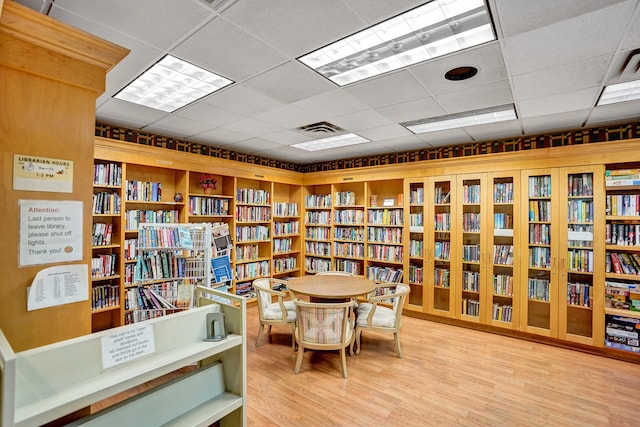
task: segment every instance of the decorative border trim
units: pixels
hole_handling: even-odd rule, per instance
[[[457,145],[444,147],[429,148],[398,153],[390,153],[376,156],[355,158],[318,163],[298,164],[241,153],[230,150],[129,129],[100,123],[96,123],[95,136],[143,145],[163,148],[252,164],[305,173],[415,162],[420,161],[472,156],[492,153],[511,152],[553,147],[585,144],[639,138],[640,134],[640,122],[631,123],[600,128],[594,128],[555,133]]]

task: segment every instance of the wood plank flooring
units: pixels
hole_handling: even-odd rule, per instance
[[[306,352],[300,373],[294,375],[295,354],[291,349],[291,337],[289,328],[273,328],[271,339],[263,335],[261,347],[254,347],[258,329],[257,308],[255,304],[247,306],[247,410],[249,426],[498,426],[640,426],[640,365],[513,338],[413,318],[405,317],[401,337],[404,359],[396,358],[391,334],[363,333],[363,347],[360,355],[347,358],[348,380],[341,377],[338,352]]]

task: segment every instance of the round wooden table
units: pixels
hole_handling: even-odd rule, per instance
[[[287,286],[293,293],[308,296],[316,301],[323,300],[343,301],[373,292],[377,286],[375,282],[364,277],[337,275],[309,275],[305,276],[292,278],[287,281]]]

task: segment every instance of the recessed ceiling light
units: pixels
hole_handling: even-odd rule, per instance
[[[417,120],[402,123],[400,124],[416,134],[478,125],[516,119],[517,118],[513,104],[510,104],[501,106],[443,116]]]
[[[481,44],[496,39],[495,33],[485,0],[434,0],[425,4],[298,58],[303,63],[337,84],[341,86],[409,66],[433,58]]]
[[[460,81],[468,79],[474,77],[478,73],[478,69],[472,66],[460,66],[462,67],[457,67],[446,72],[444,76],[447,80],[454,81]]]
[[[367,142],[371,142],[369,140],[353,133],[347,133],[349,134],[344,134],[321,139],[314,140],[292,145],[293,147],[309,151],[316,151],[358,144]]]
[[[640,79],[628,82],[609,85],[605,87],[596,105],[599,106],[614,103],[640,99]]]
[[[232,81],[170,55],[166,55],[159,61],[115,95],[114,98],[123,100],[167,112],[172,112],[233,83]]]

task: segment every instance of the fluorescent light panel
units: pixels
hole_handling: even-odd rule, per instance
[[[353,133],[349,133],[316,140],[309,141],[292,145],[293,147],[309,151],[316,151],[358,144],[367,142],[371,142],[369,140]]]
[[[232,81],[170,55],[167,55],[115,95],[115,98],[131,102],[167,112],[172,112],[233,83]]]
[[[513,120],[517,118],[513,104],[498,106],[485,109],[430,118],[401,123],[405,127],[416,134],[458,128],[490,123],[494,123],[502,121]]]
[[[623,83],[615,84],[606,86],[597,104],[598,106],[627,101],[636,100],[640,99],[640,80],[636,80]]]
[[[359,32],[299,58],[300,61],[340,86],[392,71],[433,58],[491,41],[496,38],[485,0],[434,0],[421,6]]]

